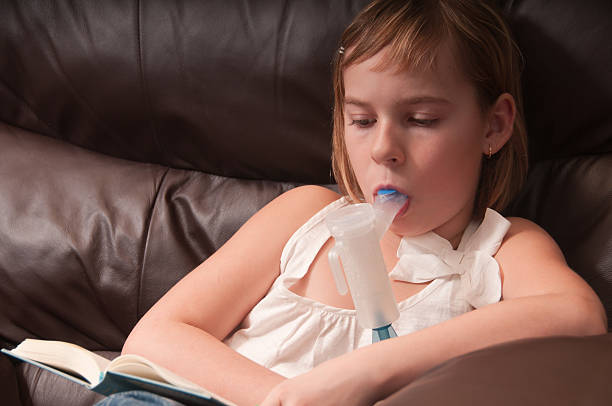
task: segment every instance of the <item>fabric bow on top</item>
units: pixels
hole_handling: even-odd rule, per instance
[[[449,241],[432,232],[427,233],[419,236],[402,239],[397,254],[399,261],[389,275],[392,279],[406,282],[423,283],[453,275],[459,275],[463,291],[469,304],[475,308],[498,302],[501,298],[501,279],[498,262],[492,257],[497,251],[511,223],[493,209],[487,209],[483,220],[479,227],[475,222],[470,223],[466,229],[457,250],[453,249]]]

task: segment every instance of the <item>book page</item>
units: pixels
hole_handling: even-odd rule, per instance
[[[99,382],[101,373],[110,363],[110,361],[94,353],[74,344],[58,341],[26,339],[10,352],[12,352],[26,358],[34,360],[61,370],[80,375],[93,385]]]
[[[107,371],[111,371],[140,377],[166,383],[198,393],[210,396],[210,392],[167,369],[162,367],[143,357],[132,354],[127,354],[116,358],[108,366]]]

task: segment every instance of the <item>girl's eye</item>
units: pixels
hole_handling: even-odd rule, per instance
[[[352,119],[349,125],[356,125],[357,127],[364,128],[368,127],[374,124],[377,121],[374,119]]]
[[[436,124],[439,120],[440,119],[421,119],[413,117],[412,117],[408,119],[410,120],[409,121],[417,126],[422,127],[431,127]]]

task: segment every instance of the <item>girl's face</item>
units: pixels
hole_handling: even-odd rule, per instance
[[[395,189],[409,197],[407,204],[397,217],[390,229],[395,233],[404,236],[414,236],[432,230],[452,242],[458,239],[471,218],[476,194],[482,157],[488,150],[486,135],[488,130],[486,120],[477,102],[476,90],[459,69],[448,46],[440,48],[435,68],[427,72],[397,71],[393,68],[382,71],[372,70],[381,60],[382,52],[363,62],[349,67],[344,71],[345,97],[345,141],[350,161],[358,182],[367,201],[372,202],[380,188]]]

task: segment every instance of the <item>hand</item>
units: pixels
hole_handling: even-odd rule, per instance
[[[348,405],[357,406],[371,406],[378,398],[377,393],[378,387],[374,376],[364,365],[354,365],[348,357],[341,357],[326,362],[322,364],[305,374],[284,381],[273,388],[260,406],[305,406],[309,405],[326,406]]]

